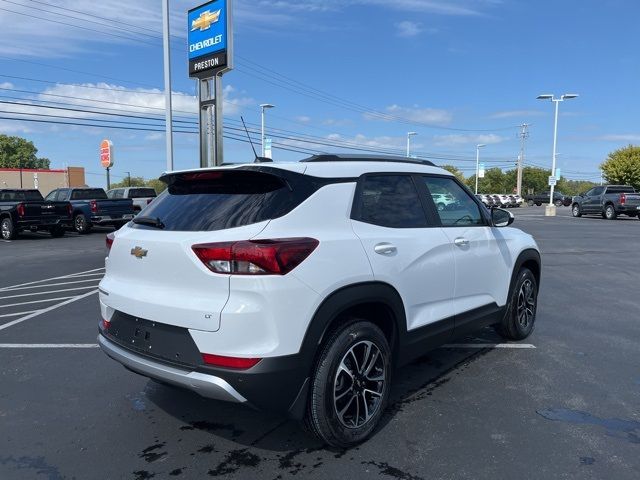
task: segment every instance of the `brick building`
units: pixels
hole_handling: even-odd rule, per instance
[[[0,168],[0,189],[7,188],[24,188],[31,189],[36,188],[45,196],[51,191],[57,188],[72,187],[82,187],[86,185],[85,178],[85,171],[83,167],[69,167],[66,169],[53,170],[37,169],[28,169]]]

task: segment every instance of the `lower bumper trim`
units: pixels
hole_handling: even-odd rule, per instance
[[[110,357],[136,373],[194,391],[203,397],[235,403],[244,403],[248,401],[228,383],[224,379],[211,375],[198,372],[185,370],[165,365],[124,349],[110,341],[101,334],[98,334],[98,343],[101,349]]]

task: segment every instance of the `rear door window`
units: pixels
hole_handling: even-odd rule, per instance
[[[277,218],[287,214],[312,194],[317,188],[309,178],[299,174],[289,174],[286,179],[276,174],[259,171],[235,170],[186,173],[167,177],[168,188],[144,210],[144,217],[159,218],[167,231],[213,231],[243,226]],[[134,228],[148,229],[153,228],[140,224],[134,224]]]
[[[363,222],[390,228],[419,228],[428,226],[428,221],[412,176],[408,175],[376,175],[365,176],[361,181],[358,198],[356,200],[353,218]]]

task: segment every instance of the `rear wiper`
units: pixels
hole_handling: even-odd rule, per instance
[[[160,229],[164,229],[165,227],[164,223],[157,217],[152,217],[138,216],[133,219],[133,223],[137,224],[144,225]]]

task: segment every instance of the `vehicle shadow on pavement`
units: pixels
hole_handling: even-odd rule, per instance
[[[185,434],[192,432],[203,432],[211,436],[211,445],[225,440],[235,443],[237,448],[255,448],[276,452],[311,452],[326,450],[340,456],[345,453],[328,447],[305,431],[301,424],[272,413],[257,411],[245,406],[206,399],[192,392],[171,386],[149,381],[145,390],[147,400],[183,423],[179,430]],[[432,351],[415,361],[395,371],[390,400],[377,431],[382,430],[395,416],[413,403],[428,400],[434,390],[451,381],[454,377],[491,350],[486,348],[471,349],[441,348]],[[473,338],[463,339],[464,344],[475,341],[481,336],[482,343],[500,343],[499,337],[491,330],[484,330]]]

